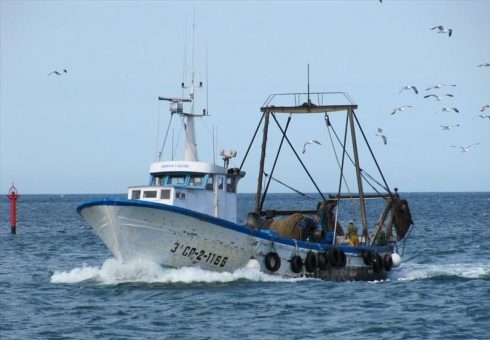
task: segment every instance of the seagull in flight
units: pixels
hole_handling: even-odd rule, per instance
[[[303,149],[302,151],[303,155],[305,153],[307,149],[307,145],[310,144],[315,143],[319,145],[321,145],[321,143],[316,140],[308,140],[308,141],[304,143]]]
[[[452,34],[452,29],[446,29],[441,25],[437,25],[439,26],[436,26],[430,29],[433,30],[437,29],[437,33],[443,33],[443,34],[447,33],[450,38]]]
[[[442,96],[438,96],[434,94],[430,94],[423,97],[425,98],[434,97],[437,101],[441,101],[442,100]],[[445,96],[452,97],[454,97],[454,95],[450,94],[445,94]]]
[[[380,128],[378,128],[378,130],[375,134],[376,136],[380,136],[382,138],[385,145],[387,144],[387,138],[384,134],[382,129]]]
[[[459,147],[461,150],[461,152],[465,153],[469,151],[469,147],[470,148],[474,146],[479,145],[479,143],[474,143],[476,144],[472,144],[465,147],[466,146],[460,146],[450,145],[450,147]]]
[[[481,114],[477,115],[481,118],[489,118],[490,120],[490,115],[486,115]]]
[[[418,91],[416,87],[412,85],[408,85],[403,87],[402,87],[399,93],[400,93],[405,90],[410,90],[410,89],[414,91],[417,95],[418,93]]]
[[[67,70],[65,69],[61,70],[63,71],[58,71],[56,70],[49,73],[48,76],[52,75],[53,74],[60,76],[64,74],[67,74]]]
[[[391,114],[392,115],[394,115],[397,111],[401,111],[400,112],[407,110],[406,109],[413,107],[409,105],[405,105],[400,107],[395,108]]]
[[[460,126],[459,124],[457,125],[448,126],[446,125],[441,125],[439,126],[443,129],[441,130],[448,131]]]
[[[435,89],[439,89],[443,87],[450,86],[454,87],[457,85],[453,84],[439,84],[432,86],[426,89],[426,91],[429,91]]]
[[[482,107],[480,111],[482,112],[486,110],[486,108],[490,108],[490,104],[486,104],[483,106]]]
[[[453,107],[449,108],[450,107],[445,107],[441,109],[441,111],[446,112],[453,111],[457,113],[459,113],[459,110],[458,109]]]
[[[478,67],[490,67],[490,63],[486,62],[488,63],[479,64]]]

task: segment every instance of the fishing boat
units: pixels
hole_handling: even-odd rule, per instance
[[[127,262],[139,258],[148,259],[169,268],[196,267],[211,271],[230,272],[252,265],[269,274],[287,278],[308,277],[334,281],[369,280],[385,280],[392,269],[402,262],[397,248],[407,235],[413,223],[407,201],[401,198],[396,189],[391,191],[369,146],[368,150],[380,172],[382,184],[360,167],[356,136],[360,131],[365,142],[369,145],[355,113],[357,106],[347,93],[309,92],[270,95],[260,109],[259,121],[240,167],[229,167],[229,160],[236,156],[236,151],[220,152],[223,162],[223,166],[199,161],[194,120],[207,116],[206,110],[198,114],[194,112],[194,80],[188,97],[158,97],[169,102],[171,117],[179,115],[185,134],[185,150],[183,160],[158,160],[150,165],[148,185],[128,187],[127,199],[109,198],[82,203],[77,209],[82,218],[91,226],[117,260]],[[341,152],[339,184],[334,193],[326,194],[317,185],[287,134],[292,118],[304,115],[319,117],[321,123],[331,130],[330,115],[344,113],[346,118],[343,138],[335,133]],[[286,143],[305,171],[305,179],[311,180],[317,190],[309,208],[298,207],[286,210],[269,206],[266,202],[271,181],[276,181],[292,188],[274,176],[278,156]],[[237,221],[237,186],[246,173],[242,169],[261,127],[263,129],[255,204],[245,220]],[[275,122],[280,132],[280,144],[272,166],[267,170],[268,139],[271,122]],[[345,192],[343,184],[347,159],[354,165],[357,182],[357,193]],[[340,212],[344,206],[356,207],[360,215],[356,218],[362,223],[360,232],[353,222],[341,224]],[[364,194],[363,182],[374,183],[383,189]],[[382,203],[373,206],[379,211],[367,212],[366,201],[377,200]],[[351,150],[347,150],[347,139],[350,134]],[[285,125],[280,123],[281,115],[287,119]]]

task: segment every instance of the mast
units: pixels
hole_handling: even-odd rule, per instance
[[[364,196],[361,177],[359,161],[357,146],[354,121],[353,116],[353,109],[349,107],[347,111],[350,123],[351,134],[353,147],[354,159],[358,186],[360,206],[361,213],[362,227],[362,233],[365,238],[365,242],[367,243],[369,242],[368,237],[367,222]]]
[[[194,63],[195,55],[195,13],[193,13],[192,52],[192,65],[190,90],[191,107],[190,114],[184,114],[186,118],[186,123],[184,127],[186,131],[184,161],[198,161],[198,156],[196,140],[195,126],[194,122],[195,104],[194,100],[195,98],[195,61]]]
[[[269,111],[265,111],[263,114],[265,117],[263,133],[263,137],[261,149],[261,155],[259,169],[257,188],[256,196],[255,213],[259,213],[260,208],[261,194],[263,177],[264,171],[264,167],[266,152],[268,129],[270,113]]]

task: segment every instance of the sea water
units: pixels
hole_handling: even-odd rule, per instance
[[[403,253],[402,265],[390,273],[388,280],[377,282],[328,282],[312,279],[283,279],[265,274],[252,267],[226,273],[215,273],[196,268],[166,269],[154,263],[140,260],[124,265],[114,260],[101,241],[76,213],[76,208],[81,202],[103,196],[77,195],[24,195],[18,202],[17,235],[10,235],[8,201],[3,198],[0,208],[0,339],[87,339],[91,338],[206,339],[237,339],[241,338],[274,339],[323,339],[327,338],[426,339],[489,339],[490,329],[490,193],[414,193],[405,195],[409,200],[415,225],[407,240],[397,249]],[[269,204],[286,209],[299,203],[296,194],[271,194]],[[239,220],[243,221],[253,206],[253,195],[239,195]],[[343,205],[341,222],[351,218],[348,205]]]

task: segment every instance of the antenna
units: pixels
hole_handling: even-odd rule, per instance
[[[307,102],[308,106],[311,106],[310,93],[310,87],[309,70],[309,64],[307,64],[307,97],[308,95]]]
[[[207,45],[206,48],[206,112],[209,116],[209,88],[208,71],[208,56]]]

